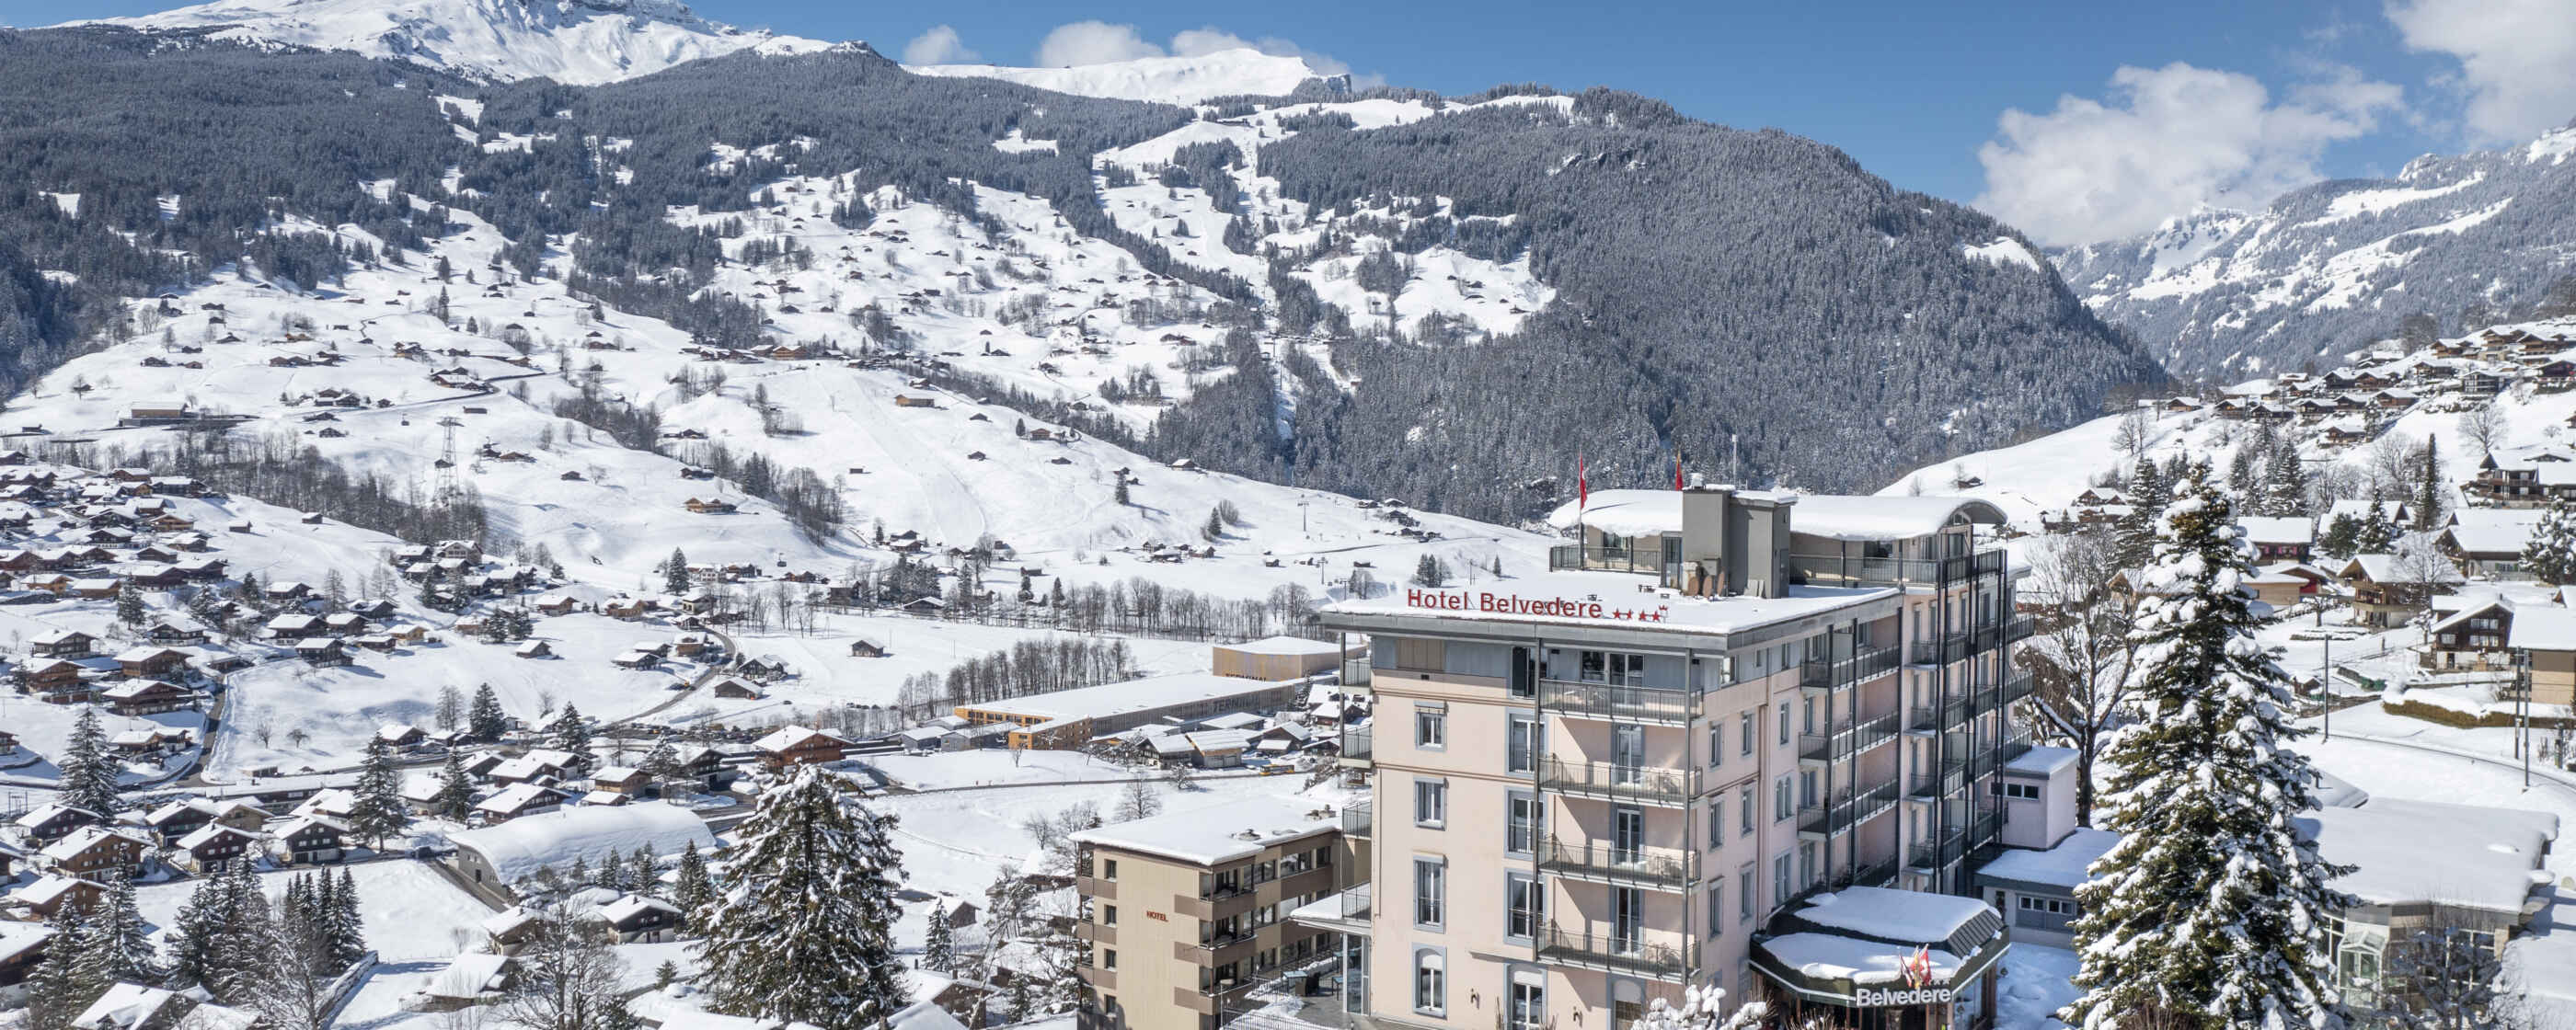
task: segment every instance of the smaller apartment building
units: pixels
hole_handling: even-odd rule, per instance
[[[1175,812],[1076,833],[1076,885],[1085,905],[1076,932],[1086,945],[1078,972],[1090,990],[1092,1007],[1110,1025],[1145,1030],[1212,1030],[1239,1011],[1255,986],[1334,956],[1336,934],[1287,919],[1291,911],[1334,894],[1344,885],[1336,879],[1348,863],[1338,814],[1311,801],[1283,798],[1232,803],[1217,811]]]

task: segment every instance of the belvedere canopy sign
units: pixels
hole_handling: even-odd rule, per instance
[[[1889,1007],[1922,1005],[1951,1004],[1955,999],[1955,990],[1950,987],[1930,987],[1901,990],[1860,988],[1854,992],[1854,1007]]]
[[[1652,608],[1618,608],[1592,598],[1535,598],[1477,590],[1450,591],[1410,588],[1405,591],[1406,606],[1419,609],[1554,618],[1657,622],[1667,621],[1668,606],[1659,605]]]

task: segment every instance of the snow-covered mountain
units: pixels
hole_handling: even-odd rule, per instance
[[[1310,78],[1346,84],[1347,76],[1323,76],[1299,57],[1270,55],[1246,48],[1195,56],[1152,57],[1120,62],[1053,68],[1025,68],[975,64],[905,66],[913,73],[933,76],[994,78],[1048,90],[1086,96],[1188,105],[1213,97],[1236,95],[1275,96],[1290,94]]]
[[[2427,156],[2412,162],[2393,179],[2328,181],[2287,194],[2260,212],[2207,209],[2174,219],[2140,237],[2070,248],[2053,256],[2064,279],[2100,314],[2135,331],[2175,371],[2240,376],[2299,367],[2313,359],[2325,367],[2371,340],[2394,335],[2402,316],[2431,314],[2445,331],[2493,320],[2469,308],[2484,303],[2502,315],[2576,269],[2576,123],[2519,146],[2457,156]]]
[[[684,62],[747,50],[775,54],[811,52],[833,45],[821,41],[737,28],[704,19],[678,0],[219,0],[143,16],[98,20],[145,30],[214,30],[217,37],[357,52],[370,57],[406,59],[481,79],[506,81],[543,77],[567,84],[589,85],[649,74]]]

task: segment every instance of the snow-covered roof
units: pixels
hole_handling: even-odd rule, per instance
[[[1338,653],[1339,646],[1331,642],[1281,635],[1277,635],[1241,643],[1220,645],[1225,649],[1248,654],[1275,655],[1313,655]]]
[[[132,983],[120,982],[113,984],[72,1022],[83,1030],[132,1030],[154,1019],[164,1008],[182,998],[178,991]]]
[[[1834,980],[1847,979],[1856,984],[1892,983],[1903,979],[1903,965],[1917,954],[1915,945],[1889,944],[1825,933],[1793,933],[1765,939],[1756,946],[1782,965],[1810,977]],[[1944,949],[1930,948],[1926,950],[1934,983],[1945,982],[1958,972],[1962,960]]]
[[[1781,597],[1730,596],[1694,598],[1671,591],[1639,590],[1650,581],[1624,573],[1561,571],[1527,578],[1485,582],[1443,590],[1394,590],[1366,600],[1343,600],[1323,607],[1323,613],[1469,620],[1481,623],[1514,622],[1585,625],[1689,633],[1735,633],[1898,596],[1894,588],[1839,588],[1791,585]],[[1445,601],[1440,608],[1413,603],[1417,595]]]
[[[459,832],[451,837],[457,847],[478,853],[504,882],[511,882],[551,866],[568,867],[577,859],[596,864],[612,854],[624,856],[641,847],[658,857],[674,854],[688,847],[711,848],[715,840],[703,821],[687,810],[664,802],[656,801],[616,807],[585,806],[521,817],[502,824]]]
[[[424,992],[432,997],[445,998],[473,998],[501,987],[501,976],[512,960],[507,956],[480,952],[466,952],[458,955],[425,986]]]
[[[1077,718],[1101,718],[1212,701],[1277,689],[1281,683],[1197,672],[1152,677],[1092,687],[1053,692],[974,706],[980,709],[1007,712],[1050,719]]]
[[[2315,838],[2321,857],[2330,862],[2356,866],[2353,872],[2330,885],[2376,905],[2430,902],[2516,914],[2534,887],[2551,881],[2542,864],[2546,849],[2559,833],[2559,818],[2550,812],[2383,798],[2356,808],[2321,809],[2298,817],[2301,828]]]
[[[2045,850],[2008,849],[1976,871],[1980,882],[1998,880],[2052,887],[2070,892],[2089,879],[2088,866],[2121,840],[2119,833],[2091,828],[2077,828],[2054,846]]]
[[[2291,544],[2306,545],[2314,543],[2315,524],[2305,517],[2245,516],[2238,519],[2248,541],[2258,544]]]
[[[2029,775],[2050,775],[2076,761],[2078,754],[2074,749],[2048,746],[2034,746],[2005,764],[2005,772]]]
[[[2528,542],[2544,511],[2535,509],[2463,509],[2454,516],[2455,522],[2444,531],[2460,550],[2469,554],[2519,554]]]
[[[933,1001],[923,1000],[908,1006],[889,1017],[888,1024],[891,1030],[966,1030],[965,1025]]]
[[[4,964],[38,946],[52,936],[54,932],[51,928],[40,923],[12,921],[0,921],[0,964]]]
[[[1179,811],[1079,832],[1071,837],[1079,842],[1170,858],[1200,865],[1213,865],[1257,855],[1266,848],[1339,829],[1337,814],[1307,799],[1280,797],[1246,798],[1213,810]]]
[[[1891,941],[1934,942],[1946,940],[1992,909],[1976,898],[1871,887],[1853,887],[1816,896],[1795,913],[1797,918],[1812,924]]]
[[[2576,651],[2576,610],[2554,606],[2516,606],[2506,642],[2510,648],[2546,651]]]

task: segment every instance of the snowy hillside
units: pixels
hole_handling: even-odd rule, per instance
[[[746,50],[768,54],[804,53],[831,46],[821,41],[740,29],[703,19],[678,0],[215,0],[209,3],[130,18],[100,19],[102,23],[150,30],[213,29],[218,37],[356,52],[371,57],[405,59],[480,79],[513,80],[543,77],[567,84],[588,85],[650,74],[680,63]]]
[[[2576,270],[2568,255],[2576,230],[2576,124],[2517,146],[2484,153],[2418,158],[2390,180],[2337,180],[2295,191],[2257,212],[2207,209],[2181,216],[2140,237],[2075,247],[2056,254],[2054,262],[2071,287],[2098,313],[2166,349],[2158,356],[2174,371],[2233,378],[2335,363],[2340,354],[2395,331],[2400,317],[2421,311],[2449,329],[2472,303],[2504,307],[2537,300],[2544,287]]]
[[[2384,351],[2337,374],[2379,373],[2403,386],[2335,389],[2323,385],[2323,377],[2251,380],[2225,390],[2234,403],[2274,403],[2302,413],[2284,423],[2283,432],[2296,443],[2309,478],[2337,496],[2354,496],[2369,482],[2379,440],[2434,441],[2458,505],[2457,486],[2474,477],[2480,448],[2462,415],[2490,399],[2499,429],[2486,446],[2499,453],[2562,443],[2576,433],[2576,391],[2540,388],[2529,369],[2565,355],[2544,349],[2520,360],[2483,361],[2473,356],[2475,342],[2488,333],[2562,341],[2560,351],[2576,351],[2576,318],[2500,325],[2442,343],[2442,349],[2470,348],[2470,355],[2447,359],[2430,352],[2403,357]],[[2116,475],[2126,459],[2119,443],[2128,415],[2112,415],[2018,445],[1975,453],[1918,470],[1880,489],[1879,494],[1956,493],[1988,499],[2002,508],[2018,530],[2034,533],[2065,513],[2076,496]],[[2226,466],[2240,443],[2256,438],[2257,423],[2222,416],[2216,403],[2181,412],[2160,404],[2148,410],[2150,439],[2144,453],[2160,461],[2182,453]],[[2507,384],[2501,392],[2466,385],[2462,376],[2491,373]],[[2352,408],[2346,398],[2372,398],[2367,411],[2328,414],[2315,400]]]
[[[1220,96],[1285,96],[1310,79],[1324,78],[1299,57],[1269,55],[1247,48],[1194,56],[1169,56],[1056,68],[1030,68],[972,64],[906,66],[912,73],[932,76],[992,78],[1074,95],[1188,105]],[[1335,76],[1327,81],[1346,85],[1344,77]]]

